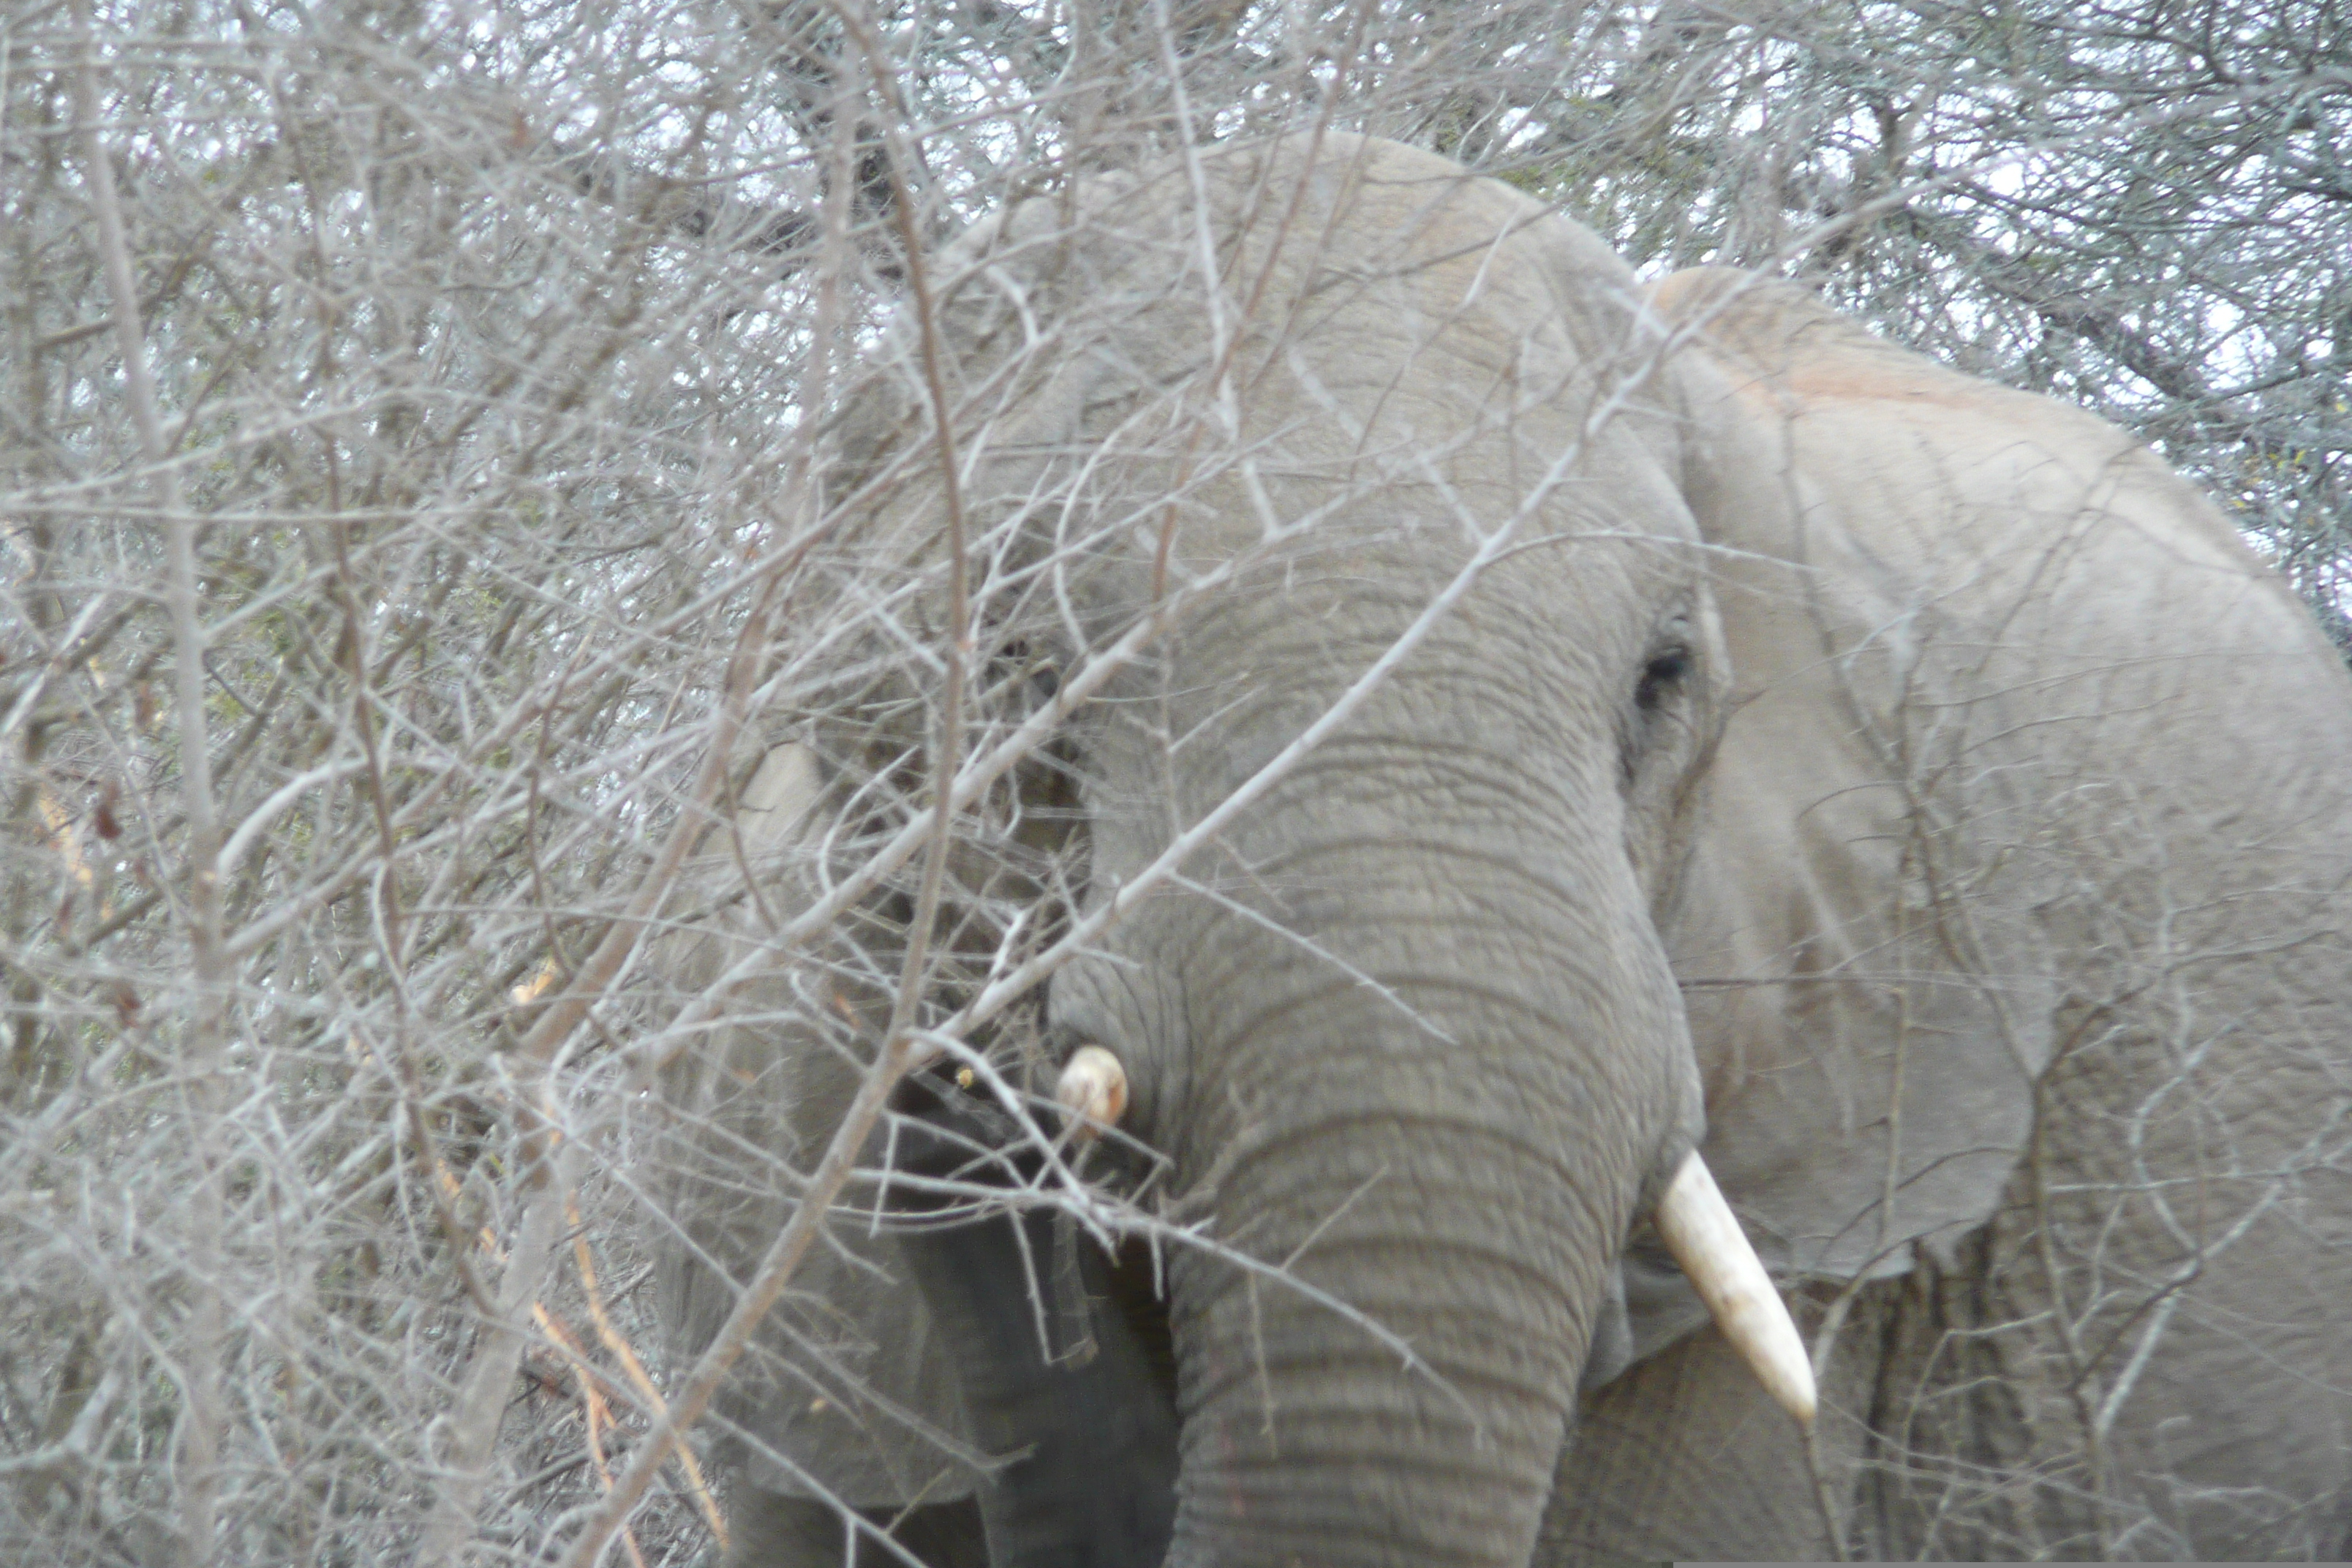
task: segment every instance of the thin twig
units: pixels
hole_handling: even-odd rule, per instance
[[[198,1173],[188,1194],[187,1268],[191,1298],[177,1440],[181,1552],[190,1565],[208,1563],[214,1556],[224,1406],[221,1362],[226,1331],[222,1296],[221,1043],[233,974],[225,952],[216,818],[205,701],[206,639],[198,596],[194,521],[183,502],[176,468],[167,465],[168,450],[147,351],[125,228],[100,127],[98,50],[88,0],[76,0],[77,61],[73,79],[79,135],[130,408],[158,506],[166,520],[167,604],[173,632],[185,846],[186,923],[194,994],[183,1045],[184,1109]]]

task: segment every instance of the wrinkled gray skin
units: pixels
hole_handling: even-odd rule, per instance
[[[1181,1215],[1374,1319],[1412,1345],[1421,1371],[1318,1301],[1180,1249],[1169,1271],[1181,1429],[1174,1563],[1447,1563],[1826,1555],[1989,1557],[2332,1555],[2347,1549],[2352,1410],[2352,683],[2305,614],[2201,499],[2119,433],[2075,411],[1958,377],[1872,339],[1787,288],[1685,274],[1649,295],[1578,225],[1425,154],[1337,135],[1229,150],[1016,209],[939,263],[975,520],[1048,492],[1031,531],[1066,552],[1026,637],[1071,669],[1150,602],[1164,529],[1170,584],[1241,560],[1238,574],[1070,721],[1098,901],[1313,721],[1506,525],[1513,542],[1349,720],[1052,984],[1056,1047],[1098,1040],[1128,1064],[1135,1133],[1172,1158]],[[907,1417],[963,1429],[938,1331],[885,1241],[852,1237],[812,1264],[793,1321],[837,1352],[825,1405],[747,1380],[730,1409],[771,1450],[736,1459],[739,1519],[823,1484],[868,1508],[972,1487]],[[1816,1456],[1727,1351],[1646,1229],[1658,1186],[1696,1139],[1810,1333],[1834,1311]],[[675,1080],[746,1128],[820,1136],[846,1071],[792,1034],[746,1025]],[[709,1262],[673,1271],[673,1311],[691,1349],[778,1214],[694,1197],[680,1199]],[[907,560],[936,559],[939,501],[909,480],[866,524]],[[877,395],[845,460],[871,468],[922,437],[919,402]],[[793,1555],[782,1530],[737,1531],[739,1563],[841,1561]],[[822,745],[807,798],[845,799],[855,771]],[[1206,192],[1222,296],[1209,307],[1194,192]],[[745,1077],[778,1094],[743,1112]]]

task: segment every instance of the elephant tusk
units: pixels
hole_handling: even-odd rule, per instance
[[[1063,1068],[1055,1092],[1055,1100],[1076,1121],[1076,1134],[1081,1139],[1090,1139],[1118,1121],[1127,1107],[1129,1092],[1126,1071],[1117,1057],[1097,1044],[1078,1047]]]
[[[1728,1342],[1748,1363],[1769,1394],[1809,1430],[1814,1419],[1818,1398],[1811,1362],[1786,1306],[1698,1153],[1691,1152],[1658,1203],[1653,1223]]]

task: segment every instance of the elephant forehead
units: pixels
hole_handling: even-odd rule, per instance
[[[1626,270],[1590,234],[1531,201],[1423,153],[1336,136],[1222,150],[1205,158],[1198,184],[1180,163],[1108,186],[1083,186],[1075,210],[1042,198],[970,237],[940,268],[955,277],[944,315],[975,434],[1004,497],[1033,497],[1046,465],[1113,512],[1157,497],[1181,505],[1229,467],[1249,466],[1253,483],[1433,490],[1431,514],[1485,523],[1582,467],[1608,427],[1643,425],[1641,398],[1585,431],[1593,387],[1634,375],[1651,351]],[[912,411],[922,406],[919,331],[902,320],[884,344]]]

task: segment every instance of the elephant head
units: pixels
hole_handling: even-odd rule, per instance
[[[1693,486],[1696,414],[1662,325],[1621,265],[1579,227],[1430,156],[1337,135],[1228,153],[1081,190],[1076,224],[1050,202],[1015,209],[952,255],[934,345],[901,325],[904,363],[950,366],[960,494],[894,495],[877,522],[919,560],[955,506],[977,521],[1025,513],[1005,575],[1036,582],[1020,635],[1070,674],[1180,599],[1154,640],[1110,671],[1066,729],[1083,782],[1090,889],[1076,917],[1103,929],[1051,982],[1051,1028],[1082,1102],[1118,1086],[1126,1131],[1171,1161],[1178,1215],[1208,1218],[1213,1247],[1175,1248],[1166,1275],[1182,1433],[1175,1561],[1523,1561],[1531,1547],[1596,1339],[1623,1357],[1622,1247],[1669,1194],[1661,1227],[1696,1258],[1733,1244],[1718,1279],[1727,1320],[1755,1314],[1791,1403],[1810,1399],[1804,1356],[1701,1167],[1682,1174],[1704,1127],[1696,1065],[1665,938],[1727,672]],[[896,418],[870,407],[850,443],[869,470],[927,431],[927,382],[910,375]]]
[[[1116,1320],[1083,1386],[1004,1338],[1047,1233],[924,1231],[907,1244],[986,1447],[1037,1449],[996,1521],[1000,1560],[1171,1563],[1524,1563],[1575,1536],[1578,1397],[1716,1321],[1789,1411],[1811,1415],[1811,1368],[1764,1270],[1844,1282],[1935,1265],[2016,1197],[2020,1172],[2095,1165],[2121,1114],[2052,1133],[2036,1098],[2070,1050],[2148,1039],[2146,932],[2195,936],[2236,1007],[2220,1039],[2308,1040],[2348,1005],[2339,967],[2291,974],[2276,954],[2341,909],[2352,703],[2315,634],[2201,501],[2105,426],[1922,366],[1800,299],[1703,275],[1647,293],[1588,231],[1520,195],[1410,149],[1329,132],[1202,152],[1009,210],[937,259],[927,299],[883,341],[884,374],[841,430],[845,549],[869,596],[877,561],[904,565],[898,625],[923,619],[961,541],[973,639],[1049,672],[1087,862],[1050,984],[1048,1039],[1066,1107],[1157,1153],[1173,1413]],[[2265,756],[2288,727],[2311,747],[2218,855],[2229,787],[2154,738],[2183,715]],[[1087,1426],[1132,1405],[1124,1437],[1145,1500],[1070,1526]],[[898,1159],[953,1169],[972,1110],[930,1081]],[[829,733],[820,700],[811,742],[845,800],[876,788],[871,725]],[[2292,700],[2250,713],[2212,673],[2249,656],[2291,674]],[[1694,1152],[1702,1145],[1759,1245],[1760,1265]],[[1743,1439],[1795,1453],[1800,1426],[1776,1415]],[[2341,1052],[2296,1058],[2331,1083]]]

